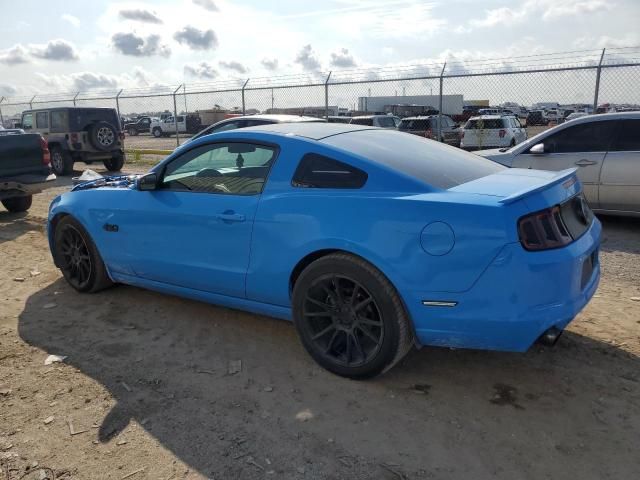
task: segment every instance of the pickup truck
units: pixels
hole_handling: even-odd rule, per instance
[[[23,134],[21,130],[0,130],[0,202],[9,212],[23,212],[29,209],[32,203],[32,195],[40,192],[53,184],[56,177],[51,171],[50,162],[51,158],[47,143],[40,134],[32,133]]]
[[[162,120],[152,121],[150,128],[151,133],[154,137],[159,138],[165,136],[169,136],[176,133],[176,125],[178,133],[193,134],[199,132],[203,127],[199,115],[191,114],[187,115],[178,115],[175,123],[173,115]]]

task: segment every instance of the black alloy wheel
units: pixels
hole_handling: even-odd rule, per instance
[[[372,295],[357,281],[349,277],[341,275],[328,275],[316,279],[308,290],[305,300],[303,316],[311,335],[311,340],[327,359],[333,363],[349,367],[361,366],[373,358],[380,349],[384,336],[384,331],[380,311]]]

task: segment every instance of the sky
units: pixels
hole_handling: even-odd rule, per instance
[[[220,81],[230,78],[251,78],[335,70],[439,62],[450,59],[500,58],[541,53],[640,45],[640,0],[446,0],[442,1],[388,0],[280,0],[276,2],[261,0],[160,0],[135,2],[70,0],[0,0],[0,96],[12,97],[31,94],[97,89],[142,88],[160,85]]]

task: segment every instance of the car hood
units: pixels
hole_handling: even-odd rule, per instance
[[[499,163],[508,167],[512,166],[515,155],[511,152],[505,151],[501,151],[501,149],[488,149],[486,150],[480,150],[472,153],[476,154],[493,161]]]

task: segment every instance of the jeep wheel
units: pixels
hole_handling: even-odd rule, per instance
[[[91,127],[89,134],[91,144],[98,150],[103,151],[107,151],[112,150],[116,143],[117,139],[117,133],[115,128],[107,122],[98,122]]]
[[[163,132],[162,132],[161,128],[157,127],[155,127],[152,132],[153,136],[157,138],[159,138],[163,136]]]
[[[108,171],[113,172],[121,171],[125,161],[125,157],[123,154],[119,154],[109,159],[104,160],[104,166]]]
[[[31,207],[32,203],[32,195],[17,197],[11,198],[7,198],[1,201],[4,207],[10,212],[14,213],[25,212]]]
[[[52,169],[55,174],[59,176],[64,176],[72,174],[74,162],[73,159],[69,153],[58,146],[54,146],[50,148],[51,158],[51,163]]]

